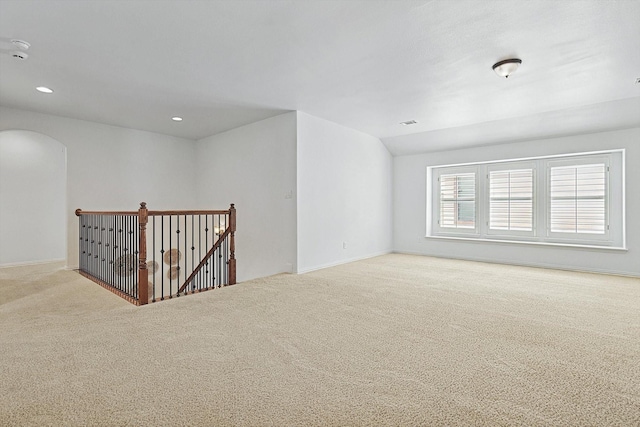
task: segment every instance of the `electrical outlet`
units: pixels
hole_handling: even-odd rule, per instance
[[[343,249],[346,249],[347,247],[347,242],[343,242],[342,247],[343,245]]]

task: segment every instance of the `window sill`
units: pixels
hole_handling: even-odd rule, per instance
[[[440,236],[426,235],[424,239],[447,240],[455,240],[468,242],[487,243],[513,244],[520,245],[545,246],[574,248],[581,249],[600,250],[613,251],[626,252],[629,250],[625,247],[615,246],[606,246],[568,243],[549,242],[514,240],[489,239],[485,238],[464,237],[452,236]]]

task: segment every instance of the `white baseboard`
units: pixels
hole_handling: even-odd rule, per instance
[[[46,264],[57,263],[66,262],[66,259],[54,259],[52,260],[48,260],[30,261],[26,262],[14,263],[0,264],[0,268],[13,267],[28,266]]]
[[[374,257],[388,254],[394,252],[391,250],[382,251],[373,253],[362,256],[355,257],[321,265],[312,267],[310,268],[300,269],[295,272],[298,274],[302,274],[323,269],[353,262]]]
[[[581,269],[545,263],[504,262],[504,261],[487,258],[477,257],[456,257],[437,255],[411,251],[395,251],[394,249],[393,253],[424,256],[437,258],[470,261],[487,263],[519,266],[528,267],[552,269],[566,271],[603,274],[620,276],[636,278],[640,277],[639,273],[614,270],[608,270],[595,268],[589,269]]]

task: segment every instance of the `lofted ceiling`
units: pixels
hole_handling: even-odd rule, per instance
[[[194,139],[198,139],[291,110],[299,110],[381,138],[395,155],[640,126],[640,47],[640,0],[523,1],[455,0],[408,1],[398,0],[250,0],[246,1],[178,0],[83,1],[55,0],[0,0],[0,105]],[[499,78],[491,69],[493,62],[510,57],[522,58],[523,64],[509,79]],[[11,57],[11,38],[31,42],[28,60],[20,61]],[[34,90],[40,84],[56,90],[48,96]],[[413,119],[419,123],[405,127],[398,123]],[[169,120],[175,115],[185,118],[180,124]]]

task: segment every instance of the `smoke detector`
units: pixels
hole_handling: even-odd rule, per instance
[[[23,40],[16,39],[12,39],[11,42],[11,43],[19,49],[23,51],[25,51],[29,49],[31,44]]]
[[[25,60],[27,59],[29,55],[27,53],[20,51],[14,51],[12,52],[11,53],[12,57],[21,60]]]

